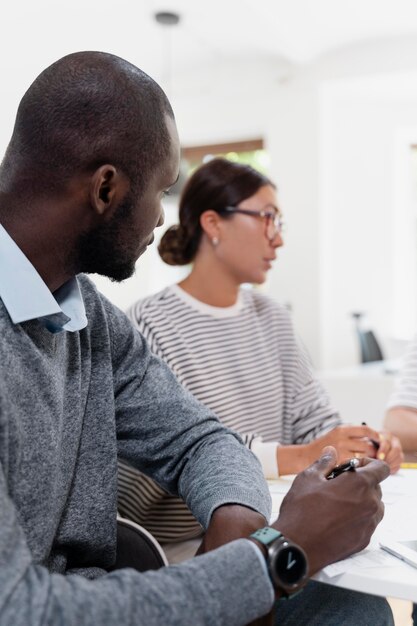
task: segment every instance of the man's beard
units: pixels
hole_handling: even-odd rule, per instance
[[[96,273],[107,277],[116,282],[120,282],[132,276],[135,270],[136,258],[131,258],[128,250],[124,249],[122,242],[132,220],[133,204],[130,193],[119,206],[110,221],[97,227],[93,230],[82,234],[79,238],[74,260],[76,268],[76,273]]]

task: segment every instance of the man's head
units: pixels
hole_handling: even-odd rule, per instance
[[[0,192],[7,198],[19,198],[14,204],[27,220],[33,207],[56,200],[57,221],[69,228],[68,236],[74,234],[72,244],[66,255],[73,271],[98,272],[120,281],[132,273],[135,261],[152,238],[152,231],[161,219],[162,211],[160,201],[164,190],[175,182],[178,168],[178,141],[172,109],[163,91],[148,75],[126,61],[110,54],[95,52],[82,52],[65,56],[42,72],[27,91],[20,104],[12,137],[0,169]],[[63,215],[63,207],[77,206],[72,215]],[[0,209],[0,219],[7,219],[7,202]]]

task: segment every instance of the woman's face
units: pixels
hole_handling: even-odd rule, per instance
[[[230,217],[220,219],[219,230],[219,242],[214,251],[223,271],[227,271],[238,284],[247,283],[263,283],[266,279],[267,273],[276,257],[276,249],[284,244],[281,234],[275,228],[275,235],[273,223],[260,215],[238,213],[231,213]],[[260,213],[264,211],[269,213],[280,214],[277,204],[276,192],[272,186],[264,185],[255,194],[239,203],[235,208],[243,211],[247,210],[252,212]]]

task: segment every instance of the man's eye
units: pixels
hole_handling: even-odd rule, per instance
[[[171,192],[169,188],[168,190],[164,190],[162,193],[163,197],[167,197],[170,196]]]

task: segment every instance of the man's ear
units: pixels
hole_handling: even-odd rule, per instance
[[[119,172],[112,164],[106,164],[99,167],[92,175],[90,186],[90,202],[93,209],[97,214],[103,216],[107,213],[111,214],[113,208],[115,208],[127,192],[128,188],[126,177]]]
[[[219,238],[220,234],[221,218],[217,212],[213,210],[207,210],[202,213],[200,217],[200,224],[203,231],[211,241],[214,238]]]

